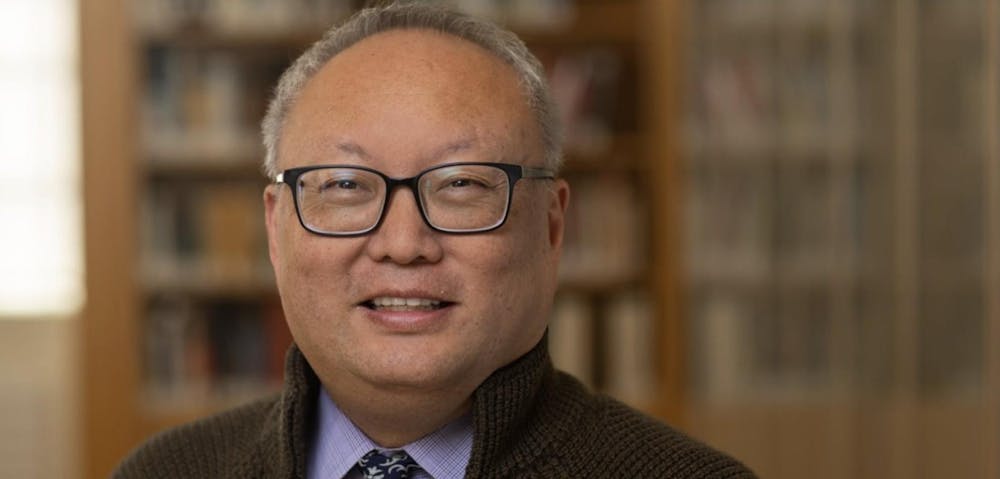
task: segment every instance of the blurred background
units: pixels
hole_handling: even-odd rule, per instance
[[[567,129],[565,174],[573,189],[560,289],[550,332],[554,360],[594,388],[620,398],[737,457],[767,478],[999,478],[1000,461],[1000,0],[451,0],[460,9],[501,22],[519,33],[544,62]],[[0,478],[103,478],[128,450],[157,431],[279,389],[282,358],[289,340],[269,269],[262,223],[259,123],[276,78],[324,30],[364,4],[349,0],[6,0],[0,4],[0,151],[5,171],[0,177]]]

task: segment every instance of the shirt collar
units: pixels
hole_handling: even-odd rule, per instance
[[[343,478],[363,455],[374,448],[383,451],[390,450],[380,447],[360,430],[336,405],[326,392],[320,387],[317,401],[315,434],[309,456],[308,477]],[[473,437],[471,416],[466,414],[436,431],[401,448],[391,450],[404,449],[430,476],[436,479],[463,478],[472,451]]]
[[[571,384],[555,385],[556,378],[547,350],[547,338],[543,338],[534,349],[512,363],[494,372],[474,393],[471,410],[473,445],[466,468],[470,478],[490,475],[515,476],[520,465],[543,454],[547,444],[559,441],[552,432],[552,417],[572,417],[588,413],[581,402],[544,403],[550,405],[540,409],[536,400],[554,387],[575,387]],[[292,345],[286,358],[285,389],[272,414],[277,414],[278,427],[260,438],[259,451],[277,451],[276,460],[262,464],[263,476],[291,475],[302,476],[313,457],[312,450],[317,434],[308,432],[319,430],[317,399],[322,388],[309,363],[296,346]]]

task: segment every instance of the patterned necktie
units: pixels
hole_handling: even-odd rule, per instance
[[[365,479],[406,479],[411,471],[419,468],[419,466],[404,450],[387,452],[388,455],[380,453],[376,450],[372,450],[366,454],[359,460],[358,465],[362,472]]]

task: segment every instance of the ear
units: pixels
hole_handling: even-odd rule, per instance
[[[556,178],[549,192],[549,202],[547,215],[548,221],[548,231],[549,245],[552,250],[557,252],[561,251],[564,236],[565,222],[565,217],[570,197],[570,189],[568,184],[564,179]]]
[[[264,188],[263,196],[265,219],[265,223],[268,243],[269,257],[273,267],[277,269],[280,262],[279,250],[278,245],[279,240],[278,235],[279,228],[277,223],[279,214],[278,208],[280,190],[278,185],[271,184]]]

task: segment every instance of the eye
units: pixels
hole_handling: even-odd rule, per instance
[[[472,186],[485,188],[489,186],[485,182],[468,178],[460,178],[456,179],[453,179],[448,182],[446,186],[448,187],[457,188],[472,187]]]
[[[444,199],[466,201],[500,191],[506,183],[503,171],[487,165],[463,164],[446,166],[433,170],[421,180],[422,193]]]
[[[322,190],[334,189],[349,190],[355,190],[359,188],[359,184],[355,181],[346,179],[342,179],[338,180],[331,180],[324,183],[320,188]]]

